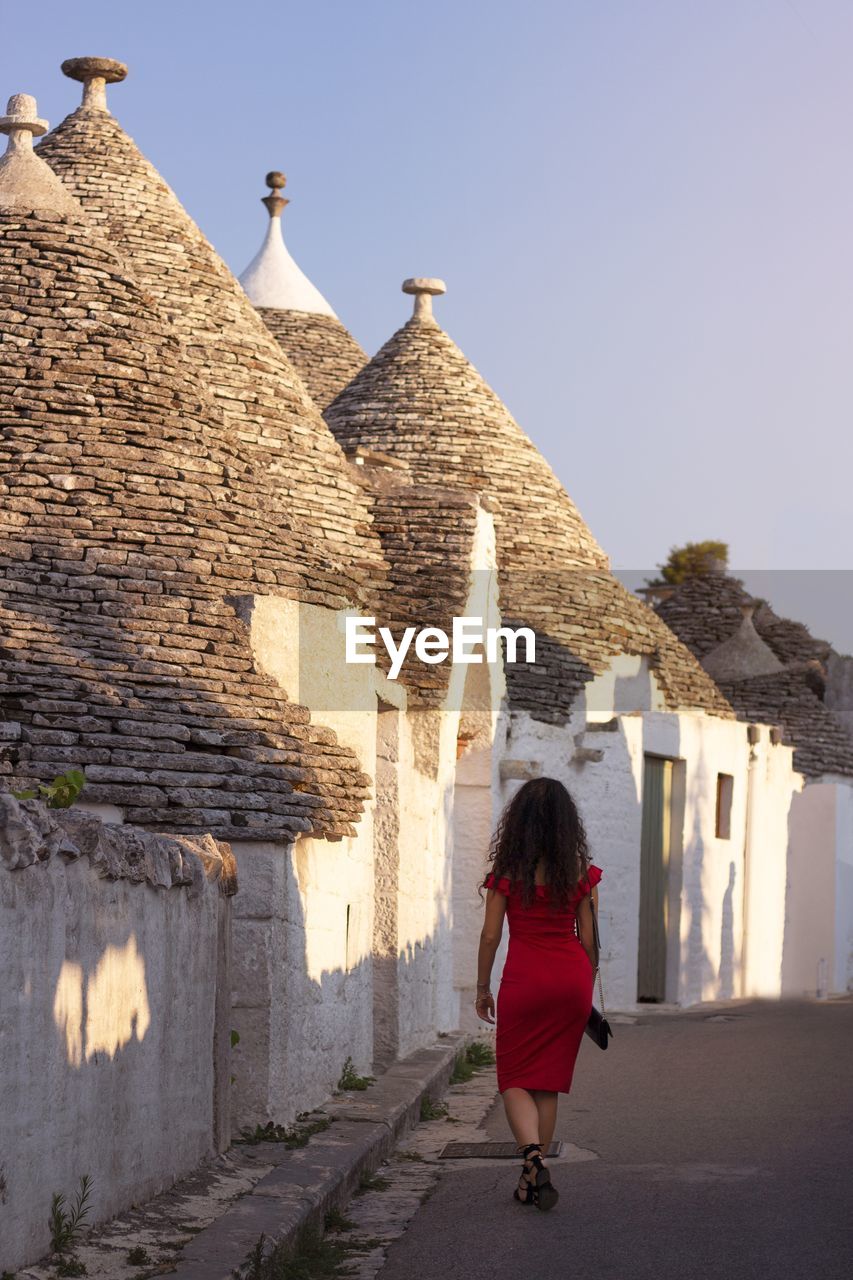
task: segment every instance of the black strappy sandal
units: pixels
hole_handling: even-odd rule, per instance
[[[541,1144],[533,1143],[519,1149],[524,1157],[524,1176],[528,1183],[525,1197],[521,1196],[517,1187],[514,1192],[514,1198],[525,1204],[534,1204],[541,1210],[546,1211],[552,1209],[559,1198],[559,1193],[552,1183],[550,1177],[550,1172],[543,1162]],[[535,1179],[531,1180],[527,1168],[528,1164],[536,1170]]]
[[[539,1144],[531,1144],[526,1147],[518,1146],[517,1149],[519,1153],[523,1154],[524,1160],[521,1177],[526,1183],[524,1195],[520,1193],[518,1186],[513,1191],[514,1198],[523,1204],[532,1205],[536,1203],[537,1194],[535,1179],[529,1176],[528,1165],[532,1166],[532,1162],[529,1158],[529,1152],[536,1150],[541,1150]]]

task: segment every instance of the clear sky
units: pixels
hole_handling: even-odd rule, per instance
[[[285,234],[292,253],[371,354],[403,322],[411,306],[398,287],[408,275],[441,275],[449,286],[436,314],[546,455],[618,568],[653,572],[673,545],[711,537],[729,542],[734,570],[762,570],[804,585],[808,570],[853,570],[853,350],[853,7],[848,0],[435,0],[314,0],[310,3],[55,2],[26,6],[2,0],[0,95],[31,91],[53,124],[77,104],[80,88],[58,73],[62,58],[89,53],[118,57],[131,65],[127,83],[109,90],[112,109],[238,273],[255,253],[265,226],[263,174],[279,167],[289,176]],[[831,617],[850,607],[852,574],[823,572]],[[806,621],[853,649],[853,622],[825,622],[813,603]]]

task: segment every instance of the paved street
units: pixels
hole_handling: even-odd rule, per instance
[[[403,1236],[392,1245],[380,1280],[511,1279],[584,1274],[602,1280],[688,1280],[692,1277],[834,1280],[853,1276],[853,1167],[853,1088],[853,999],[827,1001],[733,1001],[681,1012],[648,1011],[634,1025],[616,1024],[610,1048],[602,1054],[587,1039],[581,1049],[571,1096],[562,1098],[558,1136],[571,1145],[569,1160],[552,1161],[553,1177],[561,1192],[560,1204],[548,1215],[512,1201],[517,1164],[448,1169]],[[485,1123],[489,1139],[506,1140],[509,1134],[498,1099]]]

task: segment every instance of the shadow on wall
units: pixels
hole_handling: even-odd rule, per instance
[[[683,890],[682,901],[688,915],[685,939],[686,949],[682,967],[683,1002],[689,1004],[720,997],[721,974],[704,943],[715,913],[705,898],[705,883],[710,872],[706,865],[708,851],[702,820],[709,802],[709,778],[704,740],[700,737],[700,748],[697,758],[690,762],[690,780],[686,792],[686,819],[682,878]],[[731,901],[733,885],[730,875],[726,893]],[[728,941],[723,935],[721,945],[724,949]],[[733,955],[733,936],[728,942]],[[723,919],[724,935],[726,926]]]
[[[736,996],[735,983],[736,964],[735,951],[734,910],[734,891],[737,878],[735,862],[730,861],[728,885],[723,896],[721,912],[720,962],[719,979],[719,999],[732,999]]]
[[[244,845],[237,850],[241,889],[234,901],[233,995],[232,1024],[240,1037],[232,1056],[234,1130],[270,1122],[289,1125],[298,1113],[321,1105],[336,1088],[347,1057],[360,1074],[374,1074],[374,1067],[388,1065],[384,1051],[390,1038],[405,1046],[405,1054],[453,1027],[451,992],[443,992],[437,976],[443,971],[441,949],[452,945],[450,907],[443,902],[439,874],[425,850],[423,877],[400,885],[402,942],[398,937],[393,956],[373,957],[372,867],[351,862],[344,843],[320,844],[313,875],[307,891],[300,886],[295,846]],[[374,1022],[374,982],[383,983],[387,996],[382,1022]],[[405,926],[408,918],[431,922],[431,927],[417,935]]]

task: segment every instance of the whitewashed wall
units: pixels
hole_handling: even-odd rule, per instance
[[[354,836],[333,841],[300,836],[293,842],[239,842],[233,847],[241,865],[241,886],[234,912],[234,1021],[241,1040],[235,1049],[234,1123],[239,1127],[267,1122],[291,1123],[297,1112],[319,1105],[336,1086],[348,1055],[360,1072],[369,1072],[372,1062],[373,806],[369,803]],[[335,731],[341,742],[353,749],[363,770],[373,778],[376,770],[377,698],[375,668],[343,662],[344,613],[272,597],[254,597],[245,611],[255,658],[295,702],[310,708],[314,721]]]
[[[52,1193],[74,1194],[84,1173],[93,1179],[91,1222],[102,1220],[165,1188],[229,1141],[229,898],[219,891],[233,871],[212,842],[188,842],[112,827],[107,838],[98,820],[74,810],[54,816],[33,801],[22,807],[0,794],[0,1079],[4,1083],[0,1122],[0,1271],[13,1270],[40,1257],[49,1247],[48,1217]]]
[[[756,725],[753,731],[758,737],[751,747],[749,759],[749,798],[746,829],[745,902],[742,945],[742,982],[736,994],[744,996],[778,997],[784,991],[783,960],[790,933],[786,919],[786,888],[789,871],[789,818],[799,799],[802,776],[792,768],[792,748],[770,743],[768,726]]]
[[[845,994],[853,985],[853,786],[845,781],[808,782],[794,799],[790,820],[790,845],[785,920],[785,940],[783,970],[783,992],[790,995]]]
[[[675,758],[676,818],[670,872],[667,1000],[681,1004],[743,995],[746,977],[741,956],[744,913],[744,866],[750,750],[745,723],[700,714],[668,712],[645,659],[621,656],[607,673],[588,684],[569,725],[547,726],[520,714],[510,717],[503,770],[518,775],[500,786],[500,805],[510,798],[523,776],[547,775],[561,779],[579,803],[587,829],[593,859],[605,872],[599,889],[603,979],[606,1004],[613,1008],[636,1009],[639,922],[643,755],[649,753]],[[765,819],[754,829],[751,861],[764,902],[776,902],[779,910],[763,917],[765,954],[775,955],[777,995],[783,931],[788,809],[800,777],[792,769],[790,748],[770,745],[768,727],[761,728],[760,763],[753,778],[754,807]],[[730,838],[715,837],[717,772],[734,775]]]

